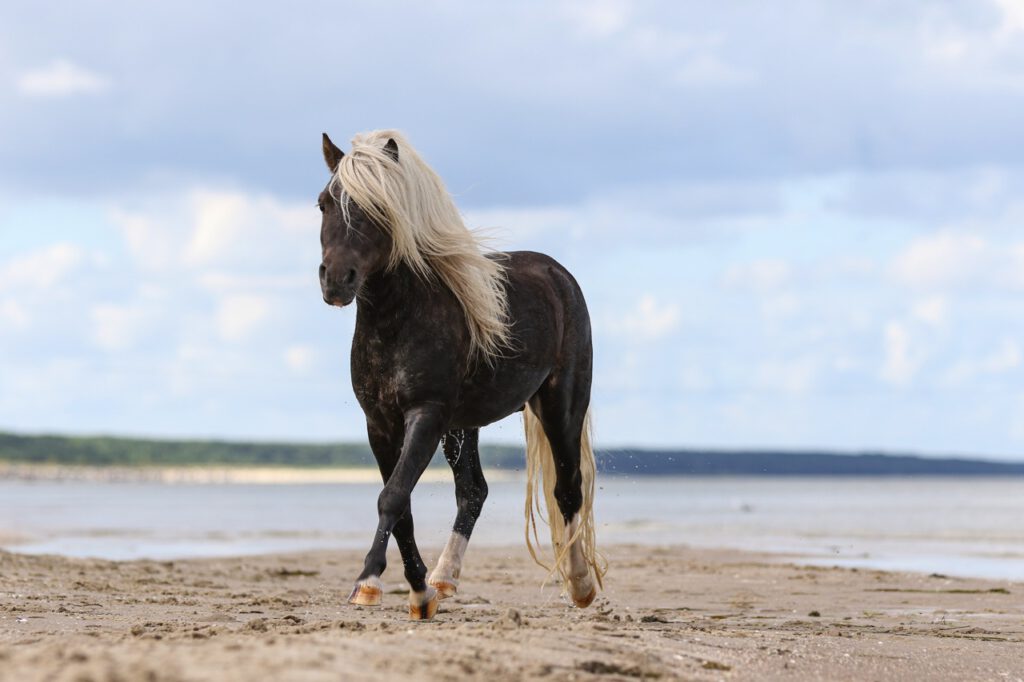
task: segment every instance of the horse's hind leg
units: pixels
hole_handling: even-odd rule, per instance
[[[570,596],[578,607],[587,607],[597,595],[590,563],[584,551],[584,536],[575,537],[581,525],[588,521],[580,516],[584,501],[583,478],[581,472],[581,451],[587,436],[584,432],[589,404],[589,376],[577,377],[575,382],[566,377],[550,377],[530,402],[530,407],[539,418],[551,448],[555,471],[554,497],[565,524],[562,539],[556,541],[556,554],[560,555],[565,544],[571,542],[566,555],[567,569],[564,574],[568,579]]]
[[[456,593],[461,570],[462,561],[469,539],[487,496],[488,488],[480,465],[478,443],[479,429],[457,429],[447,433],[443,440],[444,455],[453,470],[458,511],[451,535],[429,579],[429,584],[436,588],[442,598],[451,597]]]

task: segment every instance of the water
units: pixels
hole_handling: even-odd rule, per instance
[[[780,552],[802,562],[1024,580],[1024,479],[648,478],[603,478],[596,501],[600,543],[673,544]],[[377,484],[255,485],[0,481],[0,546],[12,551],[123,559],[143,557],[161,559],[339,548],[367,548],[376,520]],[[510,545],[523,543],[524,484],[515,480],[493,482],[491,492],[473,539],[475,545]],[[422,483],[412,497],[419,545],[426,550],[438,548],[446,541],[456,508],[451,483]]]

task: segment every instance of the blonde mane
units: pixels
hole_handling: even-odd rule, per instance
[[[378,130],[356,135],[352,140],[351,152],[343,156],[332,179],[332,191],[346,213],[348,209],[347,198],[351,198],[368,216],[390,231],[393,243],[389,269],[404,263],[418,276],[427,281],[438,280],[450,289],[464,311],[473,351],[489,361],[499,355],[510,344],[504,266],[497,260],[486,256],[479,236],[467,228],[442,181],[397,130]],[[385,146],[391,138],[398,146],[398,161]]]

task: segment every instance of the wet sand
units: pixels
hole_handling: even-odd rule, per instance
[[[524,548],[469,547],[459,595],[443,603],[436,621],[421,624],[407,620],[405,587],[397,555],[391,554],[383,607],[350,607],[343,602],[361,565],[361,552],[325,552],[209,560],[112,562],[0,553],[0,680],[367,680],[668,679],[707,680],[889,680],[928,679],[1024,680],[1024,584],[865,570],[793,566],[778,557],[742,552],[620,546],[604,548],[612,565],[603,595],[586,611],[566,607],[555,585],[539,588],[545,572],[531,562]],[[425,551],[429,564],[437,551]]]

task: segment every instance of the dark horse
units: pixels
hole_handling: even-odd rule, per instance
[[[323,135],[323,154],[332,178],[317,200],[322,213],[320,282],[325,302],[342,308],[356,300],[357,315],[351,354],[351,376],[355,394],[366,416],[368,439],[385,483],[378,501],[379,524],[349,602],[375,606],[381,601],[387,542],[393,532],[401,553],[410,590],[410,617],[432,619],[439,599],[455,594],[463,555],[488,492],[477,449],[479,428],[523,409],[527,436],[527,542],[536,560],[529,532],[543,489],[555,553],[554,567],[577,607],[591,604],[605,569],[594,547],[593,511],[594,459],[588,436],[592,364],[591,326],[585,300],[575,279],[552,258],[535,252],[483,253],[474,234],[465,227],[441,181],[397,131],[379,131],[357,136],[348,156]],[[451,536],[430,579],[415,542],[410,495],[441,441],[454,475],[458,511]]]

